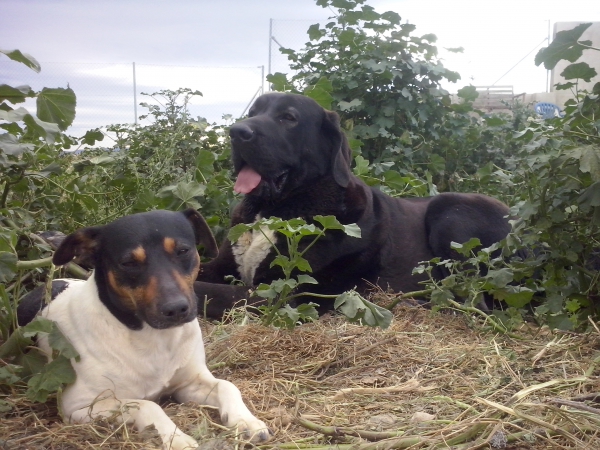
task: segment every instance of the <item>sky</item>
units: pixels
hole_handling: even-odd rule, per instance
[[[0,0],[0,48],[4,50],[18,49],[35,57],[43,69],[38,75],[0,54],[0,83],[29,84],[35,89],[70,86],[78,96],[77,118],[71,133],[78,136],[88,129],[113,123],[130,123],[147,110],[138,103],[151,100],[140,94],[185,87],[201,91],[204,97],[192,99],[190,112],[214,122],[222,122],[224,113],[238,118],[264,85],[262,75],[269,67],[269,28],[279,44],[299,50],[307,40],[306,31],[312,23],[324,23],[334,12],[320,7],[312,0]],[[513,85],[514,94],[543,92],[547,89],[545,69],[534,66],[533,60],[538,50],[547,44],[548,32],[557,21],[600,21],[600,0],[366,0],[379,12],[391,10],[400,14],[402,20],[416,25],[415,35],[434,33],[445,66],[460,73],[461,82],[443,86],[452,92],[465,85]],[[287,71],[285,57],[279,54],[277,45],[272,40],[271,71]],[[464,54],[453,54],[443,49],[463,46]],[[133,84],[135,63],[135,91]]]

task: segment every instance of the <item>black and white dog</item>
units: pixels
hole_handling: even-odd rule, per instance
[[[179,429],[155,401],[168,394],[180,402],[191,402],[218,407],[223,424],[237,428],[254,441],[268,440],[270,433],[265,424],[251,414],[243,402],[239,390],[230,382],[214,378],[206,366],[203,340],[197,317],[197,300],[192,287],[201,262],[195,245],[203,244],[208,255],[216,256],[217,248],[209,228],[200,214],[190,208],[183,212],[156,211],[127,216],[106,225],[84,228],[66,237],[55,253],[52,261],[58,265],[66,264],[76,256],[82,256],[94,262],[94,274],[87,280],[54,280],[52,292],[53,299],[47,306],[43,306],[43,288],[32,291],[21,301],[18,309],[19,323],[23,325],[33,319],[40,310],[42,316],[55,321],[80,355],[80,361],[72,361],[76,374],[76,381],[64,389],[59,405],[65,418],[72,423],[88,422],[97,417],[115,416],[141,430],[153,424],[163,441],[163,448],[176,450],[197,447],[198,443]],[[41,338],[38,344],[48,355],[52,355],[47,339]]]

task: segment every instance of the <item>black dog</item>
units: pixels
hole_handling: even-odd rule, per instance
[[[418,290],[423,277],[412,275],[412,270],[418,263],[435,257],[450,258],[458,256],[450,247],[451,242],[463,243],[474,237],[479,238],[483,246],[488,246],[503,239],[510,230],[507,206],[495,199],[479,194],[446,193],[427,198],[393,198],[369,186],[353,175],[350,168],[351,152],[336,113],[325,110],[310,98],[294,94],[270,93],[258,98],[250,110],[248,118],[233,125],[230,130],[233,163],[237,178],[234,190],[246,196],[232,213],[232,224],[254,222],[258,219],[274,216],[287,220],[298,216],[310,221],[314,215],[333,215],[344,224],[357,223],[361,230],[362,238],[349,237],[341,232],[333,232],[318,241],[305,255],[313,270],[312,275],[320,284],[310,286],[310,291],[325,294],[338,294],[355,287],[363,293],[372,285],[403,292]],[[280,267],[269,268],[274,255],[261,233],[247,234],[236,243],[224,242],[217,258],[204,265],[195,287],[199,299],[212,299],[208,304],[199,306],[212,316],[219,317],[236,301],[249,295],[246,288],[214,284],[223,283],[225,275],[233,275],[252,287],[281,277]],[[332,303],[320,302],[322,309],[331,308]]]

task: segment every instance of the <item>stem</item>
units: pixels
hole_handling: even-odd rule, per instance
[[[451,309],[456,309],[456,310],[477,315],[478,315],[484,318],[486,322],[489,322],[494,330],[515,339],[524,340],[525,338],[509,331],[506,327],[499,323],[493,318],[489,315],[477,308],[468,306],[462,305],[455,301],[451,300],[447,300],[453,308],[446,306],[442,306],[440,307]]]
[[[8,195],[10,191],[10,185],[9,180],[6,180],[0,201],[0,208],[5,208]]]
[[[16,265],[18,270],[29,270],[37,268],[44,267],[48,266],[52,264],[52,257],[48,257],[42,259],[27,261],[18,261]]]
[[[600,51],[600,48],[598,48],[588,45],[584,44],[580,41],[577,41],[578,44],[582,46],[587,48],[588,49],[597,50],[595,51]]]
[[[356,436],[371,441],[375,441],[397,437],[405,433],[401,431],[379,432],[367,430],[359,430],[348,427],[325,426],[316,424],[301,417],[296,417],[294,420],[297,424],[307,429],[329,436],[334,436],[338,437],[343,435]]]
[[[386,307],[386,309],[390,310],[390,311],[401,301],[407,298],[413,298],[419,296],[423,296],[431,294],[433,291],[433,289],[427,289],[425,290],[415,291],[404,293],[401,294],[397,296],[391,304]]]

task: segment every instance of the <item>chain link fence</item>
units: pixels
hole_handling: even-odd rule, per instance
[[[279,51],[280,47],[292,49],[298,51],[302,49],[309,40],[307,32],[310,26],[320,21],[316,20],[287,20],[271,19],[270,24],[269,64],[269,72],[273,74],[277,72],[290,73],[289,62],[286,55]]]
[[[190,117],[204,117],[210,122],[222,122],[222,115],[231,115],[235,118],[240,116],[249,102],[262,88],[264,67],[214,67],[153,65],[145,64],[40,62],[42,70],[39,74],[7,58],[0,58],[0,83],[14,86],[28,85],[37,92],[44,87],[55,88],[69,86],[75,93],[77,98],[76,117],[74,123],[66,132],[73,136],[80,137],[88,130],[113,124],[149,123],[149,119],[140,121],[139,117],[148,111],[138,104],[142,102],[153,103],[152,98],[142,95],[168,89],[188,88],[202,92],[203,96],[192,98],[189,107]],[[23,106],[33,112],[36,107],[33,99],[29,99]]]

